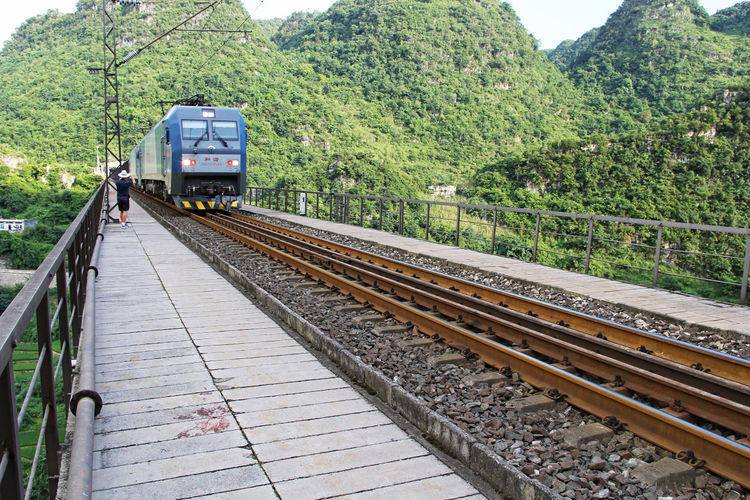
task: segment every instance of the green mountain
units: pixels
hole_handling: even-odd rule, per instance
[[[273,34],[269,38],[281,48],[287,47],[291,39],[306,29],[313,21],[318,14],[316,14],[305,12],[295,12],[286,19],[279,27],[277,31]]]
[[[565,40],[558,45],[555,49],[545,51],[550,61],[558,67],[562,71],[569,69],[573,62],[592,45],[600,29],[594,28],[583,34],[578,40]]]
[[[176,31],[119,68],[123,158],[163,112],[157,103],[204,93],[213,104],[240,107],[247,121],[248,133],[249,185],[278,185],[329,190],[357,186],[361,190],[379,189],[392,194],[414,195],[431,182],[434,171],[425,157],[412,152],[414,144],[389,118],[345,89],[338,92],[327,78],[314,72],[311,66],[280,52],[251,19],[238,0],[226,0],[214,10],[206,12],[185,26],[191,29],[246,30],[241,33]],[[42,159],[93,164],[102,138],[102,77],[90,77],[85,68],[102,65],[102,18],[94,0],[79,0],[77,13],[64,15],[54,10],[25,22],[0,54],[0,118],[7,126],[0,128],[0,143]],[[168,3],[144,4],[140,7],[117,7],[116,16],[122,40],[118,48],[119,57],[150,42],[198,10],[188,0],[173,0]],[[415,164],[413,177],[406,176],[400,169]]]
[[[422,145],[433,149],[431,160],[449,164],[451,170],[466,173],[504,152],[544,141],[575,137],[578,133],[575,121],[583,112],[581,95],[570,83],[537,49],[535,40],[524,29],[508,4],[490,0],[435,0],[428,2],[405,0],[340,0],[326,12],[284,40],[282,47],[288,53],[297,54],[318,73],[362,96],[368,102],[382,107],[383,113],[393,116],[398,126]]]
[[[728,35],[711,30],[709,16],[696,0],[625,0],[621,7],[609,18],[587,50],[578,56],[571,66],[570,75],[579,87],[588,89],[588,104],[593,110],[614,115],[613,130],[627,130],[639,126],[653,116],[663,116],[688,110],[708,93],[745,82],[750,74],[750,47],[744,37]]]
[[[402,196],[422,196],[431,184],[450,183],[466,187],[477,172],[487,172],[520,158],[536,158],[541,168],[558,160],[553,145],[589,143],[588,134],[619,130],[653,131],[651,117],[682,116],[705,97],[747,78],[748,67],[746,36],[736,34],[748,1],[709,18],[695,0],[626,0],[605,26],[555,50],[550,57],[567,70],[563,74],[538,48],[508,4],[489,0],[340,0],[322,15],[297,13],[279,25],[278,19],[256,24],[238,0],[226,0],[120,66],[120,105],[124,155],[163,113],[158,103],[203,93],[215,104],[242,108],[248,127],[249,185],[292,187]],[[0,145],[40,161],[93,165],[102,136],[102,76],[92,77],[85,68],[102,65],[102,15],[95,0],[80,0],[74,15],[53,11],[26,21],[0,53]],[[136,7],[116,7],[120,57],[149,43],[198,9],[190,0],[173,0]],[[533,165],[529,163],[486,194],[488,200],[507,199],[522,203],[529,196],[515,196],[515,183]],[[541,189],[567,201],[579,195],[571,183],[569,192]],[[646,171],[661,159],[642,159]],[[659,121],[663,134],[670,133],[670,122]],[[708,25],[722,19],[723,33]],[[648,197],[642,206],[657,201]]]
[[[694,110],[652,122],[646,130],[611,136],[598,135],[582,140],[553,143],[538,149],[528,149],[522,154],[505,157],[493,165],[478,171],[474,179],[473,195],[495,204],[627,217],[746,227],[750,224],[750,136],[750,84],[719,92],[713,99],[704,101]]]
[[[750,1],[745,1],[717,12],[710,18],[710,25],[711,29],[730,35],[739,35],[746,36],[750,35]]]
[[[263,34],[266,38],[271,39],[278,31],[280,27],[284,24],[285,20],[281,18],[274,18],[272,19],[257,20],[255,21]]]

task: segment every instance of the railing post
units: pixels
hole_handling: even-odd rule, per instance
[[[535,232],[533,252],[532,261],[536,263],[537,262],[537,258],[538,244],[540,232],[540,215],[538,212],[536,215]]]
[[[460,205],[456,205],[457,213],[456,231],[455,238],[455,246],[457,247],[459,246],[460,234],[460,217],[461,209]]]
[[[0,437],[2,457],[0,459],[5,466],[5,470],[0,483],[0,498],[6,499],[23,498],[23,476],[21,464],[21,456],[19,442],[19,430],[17,424],[17,419],[15,385],[13,374],[13,365],[12,361],[7,364],[0,377],[0,425]]]
[[[81,237],[80,232],[76,234],[74,246],[75,252],[75,270],[76,281],[75,283],[77,291],[76,296],[76,309],[73,332],[74,337],[73,340],[77,349],[80,338],[83,314],[83,310],[85,299],[85,277],[83,273],[83,262],[84,258],[81,252],[81,246],[80,241]],[[75,354],[77,357],[77,350]]]
[[[748,234],[746,243],[746,247],[744,267],[743,275],[740,298],[740,303],[745,306],[747,298],[748,279],[750,272],[750,234]]]
[[[592,249],[593,229],[594,220],[592,216],[589,220],[587,243],[586,259],[585,262],[585,274],[589,274],[590,266],[591,253]]]
[[[316,198],[315,196],[316,201],[316,205],[315,214],[316,212],[315,218],[317,219],[321,218],[319,216],[319,206],[320,196],[320,192],[316,192]]]
[[[284,200],[284,213],[287,213],[288,211],[288,195],[289,191],[288,190],[284,190],[284,195],[285,193]]]
[[[379,216],[378,229],[382,231],[383,215],[383,200],[384,199],[380,198],[379,203]]]
[[[36,310],[38,350],[41,355],[43,348],[45,352],[41,365],[40,376],[42,407],[49,410],[49,414],[44,432],[49,496],[54,499],[56,495],[59,473],[59,449],[54,376],[55,366],[53,360],[49,303],[49,292],[47,291]],[[29,484],[26,488],[32,488],[33,484]]]
[[[491,251],[490,253],[494,255],[495,253],[496,231],[497,225],[497,209],[493,209],[493,225],[492,229],[491,246]]]
[[[399,200],[399,234],[402,235],[404,234],[404,202],[403,200]]]
[[[60,340],[62,363],[64,398],[66,414],[69,409],[69,400],[72,388],[72,374],[71,355],[70,332],[68,326],[68,284],[64,261],[61,263],[56,275],[57,285],[57,290],[60,312],[58,318],[58,322],[60,334]]]
[[[427,202],[427,211],[426,215],[425,232],[425,241],[429,241],[430,216],[430,213],[431,203]]]
[[[661,250],[662,246],[663,226],[660,224],[658,227],[657,239],[655,251],[654,269],[652,285],[656,288],[658,281],[658,276]]]
[[[362,197],[360,197],[360,227],[363,227],[363,218],[364,202],[364,198]]]
[[[332,191],[330,194],[329,201],[329,221],[333,221],[333,201],[334,196]]]
[[[70,349],[74,358],[75,356],[80,330],[80,324],[77,323],[78,317],[78,280],[76,272],[76,263],[75,244],[68,251],[68,267],[70,307],[71,319],[71,344]]]

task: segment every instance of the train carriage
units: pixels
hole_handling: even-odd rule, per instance
[[[239,110],[235,108],[200,106],[174,106],[145,136],[130,154],[130,170],[140,187],[149,192],[186,209],[209,210],[241,206],[246,180],[246,133],[244,120]]]

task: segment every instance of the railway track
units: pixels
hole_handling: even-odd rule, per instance
[[[517,371],[525,381],[615,425],[625,425],[629,431],[697,463],[705,462],[706,468],[750,488],[750,450],[746,436],[750,430],[750,388],[741,381],[750,379],[750,363],[736,358],[490,288],[270,225],[235,214],[210,214],[200,220],[211,227],[329,287],[423,332],[443,339],[468,354],[477,354],[485,363],[502,370]],[[725,434],[742,438],[729,439],[705,427],[719,426]]]

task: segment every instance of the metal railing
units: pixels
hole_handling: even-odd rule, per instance
[[[79,342],[82,337],[93,337],[93,326],[87,318],[94,309],[90,304],[95,271],[91,261],[98,248],[105,212],[103,204],[105,190],[103,182],[50,253],[0,317],[0,365],[2,372],[0,379],[0,443],[2,454],[0,465],[0,499],[30,498],[43,454],[46,459],[46,479],[49,498],[55,498],[59,479],[62,448],[58,430],[59,412],[64,411],[67,419],[68,410],[75,412],[76,405],[95,396],[79,391],[73,395],[73,354],[78,353],[79,373],[83,364]],[[38,357],[22,404],[18,405],[14,369],[14,351],[20,343],[36,338]],[[19,431],[26,422],[26,428],[37,426],[26,417],[41,412],[41,422],[31,465],[23,466]],[[37,392],[41,399],[41,409],[31,411]],[[85,380],[78,383],[79,389],[86,390]],[[93,420],[90,429],[81,431],[93,435]],[[24,485],[24,467],[27,471],[27,479]],[[76,470],[71,476],[82,474]]]
[[[750,260],[750,229],[735,227],[628,218],[484,205],[273,188],[249,187],[244,203],[298,214],[300,194],[305,193],[307,216],[356,225],[514,258],[607,278],[676,290],[746,303]]]

